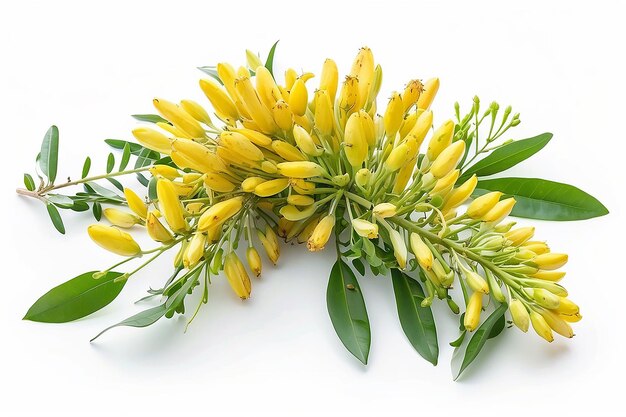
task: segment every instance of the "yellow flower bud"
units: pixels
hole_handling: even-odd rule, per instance
[[[400,127],[403,121],[405,111],[404,108],[401,95],[397,92],[393,92],[388,104],[383,118],[386,135],[390,138],[394,138]]]
[[[402,95],[402,99],[404,112],[408,111],[418,100],[424,90],[424,86],[420,80],[411,80],[406,86],[404,91]]]
[[[394,255],[398,263],[399,269],[405,269],[406,265],[408,254],[406,243],[403,236],[395,229],[390,229],[389,233],[394,251]]]
[[[567,298],[561,296],[559,306],[555,311],[563,315],[574,315],[579,314],[580,311],[579,306]]]
[[[384,219],[390,217],[395,216],[397,211],[397,207],[394,205],[390,203],[380,203],[374,207],[373,210],[373,214],[379,217]]]
[[[172,123],[177,128],[185,132],[192,137],[197,138],[204,138],[206,133],[204,129],[199,123],[199,122],[181,108],[175,104],[162,99],[154,99],[153,103],[155,107],[163,117]]]
[[[101,247],[109,251],[122,256],[133,256],[138,255],[142,250],[132,237],[131,235],[112,226],[106,226],[95,224],[88,227],[88,233],[92,240]]]
[[[270,134],[276,131],[277,126],[276,125],[270,111],[260,100],[248,76],[246,76],[235,79],[235,88],[238,94],[245,106],[252,119],[259,127],[262,133]]]
[[[434,161],[444,149],[451,145],[454,133],[454,129],[455,125],[452,120],[447,120],[434,132],[428,146],[427,154],[426,154],[429,160]]]
[[[464,317],[464,323],[465,329],[471,332],[475,330],[478,326],[480,321],[480,317],[482,308],[482,302],[483,292],[474,292],[469,299]]]
[[[233,152],[249,160],[256,161],[261,161],[265,159],[263,154],[259,148],[255,145],[244,135],[236,132],[224,132],[220,135],[219,144],[229,149]]]
[[[286,219],[282,216],[278,221],[277,231],[279,236],[285,238],[295,225],[295,222],[290,221]]]
[[[327,90],[319,89],[321,90],[316,91],[314,100],[315,106],[314,119],[314,123],[316,127],[322,135],[329,135],[333,132],[334,124],[333,105],[331,95]]]
[[[516,201],[513,197],[497,202],[481,219],[486,222],[490,222],[496,224],[500,222],[510,214]]]
[[[293,135],[296,143],[300,150],[309,155],[314,156],[318,156],[323,153],[323,149],[317,147],[311,136],[305,129],[298,125],[294,125],[293,130]]]
[[[143,199],[140,198],[132,189],[128,188],[124,188],[124,194],[127,202],[130,209],[141,218],[145,219],[147,215],[147,207]]]
[[[296,147],[286,142],[279,140],[274,140],[271,146],[274,152],[284,159],[288,161],[306,161],[307,159]]]
[[[414,127],[419,117],[423,112],[423,110],[418,110],[413,112],[406,116],[401,124],[400,128],[398,132],[401,138],[405,138]]]
[[[253,247],[248,247],[246,253],[246,258],[249,266],[252,272],[258,277],[261,275],[262,269],[262,262],[259,254],[257,250]]]
[[[560,301],[560,297],[554,294],[546,289],[542,288],[534,288],[526,290],[538,304],[544,307],[551,309],[555,309],[559,307]]]
[[[198,224],[198,229],[204,231],[222,224],[239,212],[241,210],[243,203],[243,197],[234,197],[214,204],[199,217]]]
[[[322,72],[321,71],[319,90],[326,90],[330,99],[330,102],[334,102],[336,94],[338,83],[338,71],[336,63],[331,59],[326,59],[323,65]],[[317,109],[317,103],[316,106]]]
[[[392,191],[393,194],[398,194],[402,193],[405,189],[408,182],[412,177],[415,166],[415,159],[411,159],[411,161],[407,162],[398,172]]]
[[[446,196],[452,188],[458,179],[460,172],[457,168],[442,178],[437,180],[434,187],[430,192],[431,196],[437,195]]]
[[[224,270],[228,281],[235,294],[242,299],[246,299],[249,298],[251,291],[251,284],[250,279],[243,265],[237,256],[235,252],[230,252],[226,257],[224,263]]]
[[[234,122],[239,118],[239,114],[235,104],[224,90],[216,83],[211,80],[205,79],[201,79],[199,83],[202,90],[211,103],[218,116],[229,124],[234,125]],[[227,86],[226,81],[224,86]]]
[[[257,146],[265,147],[269,147],[271,145],[272,139],[266,135],[260,132],[253,130],[245,128],[241,128],[239,129],[232,129],[232,131],[240,134],[246,137],[253,144]]]
[[[169,180],[162,178],[157,181],[157,195],[159,202],[160,209],[171,229],[176,232],[181,232],[187,230],[187,224],[184,218],[183,208],[174,184]]]
[[[280,208],[279,212],[282,216],[291,221],[299,221],[308,218],[315,213],[316,207],[313,205],[304,208],[300,210],[296,207],[292,205],[287,205]]]
[[[350,75],[357,78],[359,82],[359,99],[358,108],[362,107],[365,103],[369,95],[373,79],[374,79],[374,73],[375,67],[373,54],[370,48],[366,47],[362,47],[359,51],[353,63]]]
[[[244,192],[252,193],[259,184],[261,184],[266,181],[266,180],[260,177],[248,177],[242,182],[241,187]]]
[[[308,241],[312,235],[315,229],[319,223],[320,217],[314,216],[307,220],[303,228],[301,224],[297,224],[289,233],[287,237],[288,240],[294,238],[292,237],[297,236],[297,242],[301,244]]]
[[[293,125],[292,112],[288,104],[283,100],[278,100],[272,108],[272,114],[275,121],[279,128],[285,131],[290,131]]]
[[[172,140],[162,133],[146,127],[140,127],[132,130],[132,133],[135,138],[140,144],[149,149],[168,155],[171,153],[171,146]]]
[[[364,187],[367,185],[371,176],[371,171],[365,168],[361,168],[363,169],[358,170],[356,174],[355,175],[355,181],[359,186]]]
[[[276,235],[270,226],[266,226],[265,233],[264,233],[257,229],[257,235],[263,246],[270,261],[275,265],[279,259],[280,251],[278,240]]]
[[[513,246],[519,246],[528,241],[534,235],[535,229],[534,227],[521,227],[523,228],[514,229],[509,231],[504,234],[505,238],[510,241]],[[527,250],[529,248],[523,247]]]
[[[289,105],[291,110],[295,115],[302,116],[305,114],[307,106],[308,98],[308,92],[306,86],[304,82],[300,77],[295,82],[293,86],[290,91],[289,101]]]
[[[549,326],[557,333],[564,337],[571,338],[574,336],[573,330],[569,324],[558,315],[560,314],[547,310],[543,309],[539,312]]]
[[[353,76],[347,76],[344,82],[338,99],[339,113],[339,123],[341,128],[345,127],[348,117],[353,113],[359,110],[358,106],[359,102],[359,79]]]
[[[416,142],[419,149],[424,140],[432,125],[433,117],[433,112],[428,110],[424,111],[418,111],[419,116],[416,121],[415,124],[405,137],[409,138],[413,138]]]
[[[355,167],[360,167],[367,156],[368,152],[368,146],[359,113],[353,113],[349,118],[345,126],[344,143],[344,150],[349,163]]]
[[[226,171],[226,167],[220,158],[209,150],[208,148],[194,141],[186,139],[177,139],[171,144],[172,152],[172,158],[178,167],[183,168],[190,168],[201,173],[214,172],[222,172]]]
[[[544,242],[538,241],[526,241],[526,242],[522,244],[522,247],[527,250],[534,252],[537,255],[539,255],[550,252],[549,246]]]
[[[392,150],[389,156],[385,161],[385,167],[388,171],[394,172],[401,168],[409,159],[409,148],[406,142],[399,145]]]
[[[107,208],[103,210],[104,217],[111,223],[116,226],[124,228],[130,228],[141,221],[139,217],[131,213],[115,208]]]
[[[204,184],[206,188],[218,192],[229,192],[233,191],[236,187],[233,183],[219,174],[213,173],[207,173],[204,177]]]
[[[173,238],[173,236],[158,219],[158,216],[153,212],[148,212],[146,220],[146,228],[149,235],[152,239],[158,242],[166,243],[170,242]]]
[[[311,236],[307,242],[307,247],[309,251],[317,251],[322,250],[328,241],[335,224],[335,218],[334,214],[329,214],[323,218],[316,226]]]
[[[189,203],[185,205],[185,210],[190,214],[199,214],[204,209],[205,205],[203,202],[192,202],[194,203]]]
[[[474,291],[479,292],[485,294],[489,294],[489,288],[488,284],[484,278],[480,275],[474,271],[470,270],[464,270],[466,281],[469,287]]]
[[[206,235],[201,232],[196,232],[193,236],[189,243],[186,247],[183,257],[183,264],[185,268],[193,268],[198,262],[204,254],[206,239]]]
[[[308,206],[312,205],[315,201],[312,197],[304,195],[295,194],[291,194],[293,195],[288,196],[287,200],[288,204],[289,204],[297,206]]]
[[[540,270],[530,276],[532,277],[548,281],[557,282],[561,280],[566,274],[564,271],[552,271]]]
[[[298,193],[301,194],[311,194],[315,191],[316,185],[315,187],[315,183],[309,182],[307,182],[301,179],[297,179],[293,178],[290,180],[294,190]]]
[[[417,233],[411,233],[410,238],[410,243],[411,249],[421,267],[426,270],[431,270],[433,266],[433,256],[432,252],[428,246]]]
[[[417,101],[417,107],[420,109],[429,109],[436,95],[439,88],[440,82],[438,78],[432,78],[427,81],[424,86],[422,92]]]
[[[371,116],[364,110],[359,110],[359,116],[362,126],[364,136],[367,144],[371,147],[375,146],[376,142],[376,128],[373,120]]]
[[[246,62],[249,68],[257,70],[257,67],[262,67],[262,63],[258,55],[251,51],[247,49],[246,50]]]
[[[476,175],[472,175],[469,179],[464,182],[461,186],[452,190],[447,197],[444,204],[442,211],[447,211],[457,207],[464,203],[470,196],[474,190],[476,186],[478,181]]]
[[[149,172],[154,176],[161,176],[166,178],[170,180],[173,180],[180,177],[180,172],[176,168],[166,165],[155,165],[149,168]]]
[[[546,253],[541,255],[537,255],[532,261],[535,265],[541,269],[548,270],[555,270],[562,267],[566,264],[568,260],[568,254],[552,253]]]
[[[527,309],[520,300],[516,299],[511,299],[509,304],[509,308],[513,322],[518,328],[524,332],[527,332],[530,324],[530,316]]]
[[[431,165],[430,171],[435,178],[442,178],[455,168],[465,152],[465,142],[461,140],[456,142],[455,142],[443,150]]]
[[[551,343],[554,339],[551,328],[542,315],[534,311],[530,311],[530,316],[531,322],[536,333],[547,341]]]
[[[314,162],[306,161],[299,161],[295,162],[285,162],[277,164],[278,172],[282,175],[286,177],[295,178],[308,178],[320,176],[324,173],[324,169],[321,166]]]
[[[378,237],[378,225],[363,219],[353,219],[351,223],[353,228],[358,235],[369,239],[373,239]]]
[[[256,89],[259,96],[264,105],[269,109],[270,109],[276,104],[278,100],[282,100],[282,95],[272,75],[267,68],[261,65],[253,68],[255,68]]]
[[[285,72],[285,89],[290,90],[295,83],[298,77],[297,72],[292,68],[288,68]]]
[[[270,174],[276,174],[278,171],[275,163],[271,161],[267,160],[261,163],[261,168],[263,172]]]
[[[202,106],[196,102],[191,100],[183,100],[179,103],[182,109],[198,121],[207,125],[211,125],[212,123],[210,116]]]
[[[565,321],[570,323],[575,322],[582,320],[582,315],[578,313],[578,314],[571,315],[559,314],[559,317]]]
[[[253,193],[261,197],[268,197],[279,193],[286,189],[289,185],[289,178],[281,178],[277,179],[266,181],[256,186]]]
[[[156,125],[162,129],[166,131],[176,138],[183,138],[192,139],[193,137],[182,130],[167,122],[157,122]]]
[[[502,195],[502,193],[498,191],[494,191],[483,195],[474,199],[467,209],[466,213],[469,217],[473,219],[477,219],[481,218],[485,215],[497,204],[499,200]]]

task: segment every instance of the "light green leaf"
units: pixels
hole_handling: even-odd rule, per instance
[[[158,115],[152,114],[134,114],[136,115],[132,115],[132,117],[139,121],[154,123],[160,122],[169,123],[167,120]]]
[[[37,188],[36,187],[34,180],[30,174],[26,173],[25,173],[23,178],[24,180],[24,184],[27,190],[32,191],[33,191]]]
[[[44,137],[41,147],[40,155],[38,160],[41,171],[47,176],[50,183],[54,183],[57,173],[58,156],[59,136],[59,132],[57,127],[53,125],[49,128]]]
[[[127,326],[139,328],[146,327],[153,324],[161,318],[162,318],[167,310],[164,303],[160,305],[146,310],[145,310],[130,317],[122,321],[103,330],[89,341],[92,342],[110,329],[121,326]]]
[[[130,143],[126,143],[123,148],[123,152],[118,171],[124,171],[124,170],[127,166],[130,160],[131,153],[130,150]]]

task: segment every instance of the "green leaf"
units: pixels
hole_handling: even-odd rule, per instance
[[[95,182],[89,182],[85,184],[85,186],[90,188],[96,193],[104,197],[111,199],[115,199],[119,200],[121,197],[115,192],[109,189],[102,186]]]
[[[35,183],[31,175],[27,173],[25,173],[24,176],[24,184],[27,190],[32,191],[34,191],[36,187]]]
[[[23,319],[27,320],[50,323],[62,323],[72,321],[86,316],[104,307],[114,300],[124,287],[126,280],[115,282],[115,278],[123,274],[116,272],[109,272],[99,279],[94,279],[93,274],[99,271],[91,271],[82,274],[50,290],[36,301],[30,308]]]
[[[114,178],[107,178],[107,180],[119,190],[123,192],[124,191],[124,187],[119,181]]]
[[[151,177],[148,184],[147,189],[148,187],[148,197],[151,201],[155,201],[158,200],[156,188],[157,186],[158,178],[156,177]]]
[[[71,198],[65,195],[59,194],[48,194],[47,199],[50,203],[52,203],[56,206],[62,208],[71,208],[74,204],[74,200]]]
[[[546,146],[553,136],[552,133],[543,133],[543,134],[530,138],[512,142],[494,150],[487,156],[472,166],[466,169],[457,182],[463,182],[474,174],[480,177],[492,175],[506,170],[529,158]]]
[[[198,69],[207,74],[217,81],[220,85],[223,85],[223,81],[220,78],[218,74],[215,66],[204,66],[202,67],[197,67]]]
[[[131,153],[130,152],[130,144],[126,143],[123,149],[123,152],[118,171],[124,171],[124,170],[127,166],[130,160]]]
[[[461,374],[476,358],[482,349],[492,333],[494,327],[496,326],[503,316],[508,307],[507,303],[501,303],[496,309],[475,331],[465,349],[463,355],[463,359],[459,370],[454,377],[455,381]]]
[[[59,132],[57,127],[53,125],[49,128],[44,137],[41,147],[39,162],[40,169],[48,178],[50,183],[54,183],[57,173],[58,156],[59,136]]]
[[[416,280],[411,278],[394,267],[391,271],[393,287],[395,296],[398,314],[403,331],[416,351],[425,359],[434,365],[437,364],[439,350],[438,345],[436,328],[432,312],[430,307],[422,307],[421,303],[425,296],[422,287]]]
[[[124,140],[116,139],[105,139],[105,143],[115,149],[122,150],[128,145],[130,149],[130,153],[133,155],[138,156],[143,152],[145,157],[151,159],[156,160],[160,158],[160,154],[155,151],[149,150],[141,145],[136,143],[129,142]]]
[[[491,339],[497,337],[504,329],[506,324],[506,320],[504,314],[502,314],[495,323],[490,332],[487,339]]]
[[[94,217],[97,221],[100,221],[102,216],[102,207],[100,203],[98,202],[94,202],[93,205],[92,209]]]
[[[337,334],[344,345],[352,354],[364,364],[367,364],[371,340],[371,335],[369,321],[364,300],[356,277],[348,265],[339,258],[331,270],[327,291],[327,307],[332,323]]]
[[[88,156],[85,160],[83,165],[81,179],[82,179],[86,178],[90,170],[91,164],[91,158],[89,157]]]
[[[475,197],[491,191],[501,191],[507,196],[513,196],[517,201],[510,215],[518,217],[545,220],[566,221],[588,219],[608,214],[606,207],[595,198],[583,191],[571,185],[535,178],[499,178],[479,181],[473,196]]]
[[[352,260],[352,263],[356,270],[359,272],[361,276],[364,276],[365,274],[365,266],[361,260],[362,259],[356,258]]]
[[[268,56],[265,65],[264,65],[272,75],[273,77],[273,64],[275,52],[277,45],[280,41],[276,41],[271,48],[268,54]]]
[[[167,120],[158,115],[152,114],[134,114],[136,115],[132,115],[132,117],[139,121],[154,123],[160,122],[169,123]]]
[[[115,165],[115,155],[114,157],[113,153],[109,153],[107,160],[106,171],[108,173],[110,173],[113,169]]]
[[[160,305],[146,310],[145,310],[130,317],[122,321],[103,330],[89,341],[92,342],[110,329],[121,326],[127,326],[139,328],[146,327],[153,324],[161,318],[162,318],[167,310],[164,303]]]
[[[148,186],[149,182],[147,178],[143,175],[141,173],[137,173],[136,176],[137,180],[144,186]]]
[[[46,203],[47,210],[50,218],[54,226],[61,234],[65,234],[65,228],[62,219],[58,210],[52,203]]]

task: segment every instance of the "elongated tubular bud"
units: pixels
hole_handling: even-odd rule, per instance
[[[187,99],[185,100],[181,100],[180,105],[181,108],[196,120],[207,125],[211,125],[212,121],[209,115],[205,109],[198,103],[192,100]]]
[[[544,242],[538,241],[527,241],[522,244],[522,248],[529,250],[533,252],[537,255],[539,255],[550,252],[549,246]]]
[[[420,236],[416,233],[411,233],[410,237],[410,241],[411,249],[421,267],[426,270],[431,270],[433,266],[433,256],[432,252],[428,246],[424,242]]]
[[[220,136],[220,145],[229,149],[233,152],[249,160],[256,161],[261,161],[265,159],[263,154],[259,148],[255,145],[245,136],[236,132],[223,132]]]
[[[532,261],[533,263],[541,269],[548,270],[555,270],[562,267],[566,264],[568,260],[568,254],[552,253],[546,253],[541,255],[537,255]]]
[[[397,211],[397,207],[394,205],[390,203],[378,203],[373,209],[373,214],[381,218],[386,218],[390,217],[395,216]]]
[[[462,204],[470,197],[476,186],[478,181],[476,175],[472,175],[469,179],[465,181],[462,185],[457,188],[452,190],[447,197],[444,204],[442,211],[444,212],[450,210],[459,206]]]
[[[148,212],[146,220],[146,228],[149,235],[153,240],[159,242],[166,243],[170,242],[173,238],[173,236],[158,219],[154,212]]]
[[[414,112],[413,112],[406,116],[403,121],[398,132],[401,138],[405,138],[414,127],[419,117],[423,112],[423,110],[419,110]]]
[[[191,268],[197,264],[204,254],[206,239],[206,234],[202,232],[196,232],[193,236],[186,248],[183,257],[183,264],[185,268]]]
[[[109,251],[122,256],[133,256],[138,255],[141,251],[140,247],[131,235],[112,226],[106,226],[95,224],[88,227],[88,233],[92,240],[101,247]]]
[[[485,214],[482,218],[483,221],[491,223],[496,224],[508,216],[511,212],[516,201],[513,197],[497,202],[494,207]]]
[[[335,214],[329,214],[323,218],[316,226],[311,236],[307,242],[307,247],[309,251],[317,251],[322,250],[328,241],[335,224]]]
[[[242,77],[235,80],[235,87],[238,94],[249,113],[252,119],[259,127],[263,133],[268,134],[274,133],[277,127],[274,121],[269,109],[262,104],[248,77]]]
[[[320,176],[324,173],[324,169],[321,166],[314,162],[306,161],[297,161],[295,162],[285,162],[277,164],[278,172],[282,175],[286,177],[295,178],[301,178],[301,179]]]
[[[369,148],[375,147],[376,141],[376,130],[374,122],[371,116],[364,110],[359,110],[359,118],[361,123],[364,136],[367,144]]]
[[[282,217],[278,220],[277,231],[278,235],[283,238],[287,237],[289,233],[293,228],[296,223],[288,220],[283,217]]]
[[[433,113],[429,110],[421,112],[415,124],[406,136],[407,140],[413,138],[416,142],[419,149],[432,125],[433,117]]]
[[[272,108],[272,114],[275,121],[279,128],[285,131],[290,131],[293,125],[292,112],[287,102],[283,100],[278,100]]]
[[[222,224],[239,212],[241,210],[243,203],[243,197],[234,197],[227,200],[217,203],[212,206],[201,215],[198,221],[198,229],[204,231],[218,226]]]
[[[256,277],[260,277],[262,270],[262,262],[259,254],[257,250],[253,247],[248,247],[246,251],[246,257],[250,270],[254,273]]]
[[[327,90],[331,104],[335,100],[338,83],[338,71],[336,63],[331,59],[326,59],[324,62],[320,78],[319,90]],[[316,106],[317,109],[317,103]]]
[[[542,309],[540,312],[541,315],[552,330],[564,337],[568,338],[572,338],[574,335],[573,331],[570,325],[564,320],[559,316],[559,314],[549,310]]]
[[[287,205],[282,207],[279,211],[280,214],[287,219],[294,222],[306,219],[310,217],[315,213],[316,207],[312,205],[307,207],[302,208],[301,210],[296,207],[292,205]]]
[[[534,288],[531,292],[533,299],[540,305],[546,308],[551,309],[555,309],[559,307],[560,301],[560,297],[547,290],[543,288]]]
[[[184,232],[187,228],[187,224],[184,218],[184,212],[175,187],[169,179],[162,178],[157,181],[157,195],[159,202],[159,207],[171,229],[176,232]]]
[[[182,130],[167,122],[157,122],[156,125],[160,128],[166,131],[176,138],[183,138],[192,139],[193,137]]]
[[[483,292],[474,292],[470,297],[467,306],[464,318],[464,323],[465,329],[471,332],[475,330],[478,326],[480,321],[480,317],[482,306],[482,302]]]
[[[561,296],[559,306],[555,311],[563,315],[574,315],[579,314],[580,311],[579,306],[567,298]]]
[[[404,118],[404,109],[401,95],[397,92],[393,92],[389,101],[383,118],[386,135],[393,139],[400,128]]]
[[[141,218],[145,219],[147,215],[147,207],[143,199],[140,198],[132,189],[128,188],[124,188],[124,194],[127,202],[130,209]]]
[[[318,156],[323,153],[323,149],[318,149],[310,134],[303,128],[301,126],[295,125],[293,129],[293,135],[297,145],[300,150],[309,155],[314,156]]]
[[[359,100],[358,107],[361,108],[365,103],[369,95],[373,79],[374,79],[374,73],[375,67],[373,54],[370,48],[366,47],[362,47],[359,51],[354,61],[350,74],[350,76],[355,77],[359,80]]]
[[[272,75],[266,67],[260,66],[255,69],[256,88],[258,95],[265,106],[270,110],[277,102],[277,101],[282,99],[282,95]]]
[[[319,224],[319,217],[314,216],[306,220],[305,223],[298,223],[290,232],[287,237],[287,240],[293,239],[293,237],[297,237],[297,242],[301,244],[305,243],[309,240],[318,224]]]
[[[204,176],[204,184],[206,188],[218,192],[229,192],[233,191],[236,187],[233,183],[219,174],[215,173],[209,173]]]
[[[315,104],[314,121],[315,126],[322,135],[330,135],[333,131],[334,123],[333,106],[330,93],[327,90],[321,89],[315,92],[314,101]]]
[[[140,127],[132,130],[132,133],[135,138],[140,144],[149,149],[168,155],[171,153],[171,146],[172,140],[162,133],[146,127]]]
[[[564,271],[552,271],[540,270],[530,276],[534,278],[540,279],[548,281],[557,282],[561,280],[566,274]]]
[[[166,178],[170,180],[173,180],[180,177],[180,172],[176,168],[166,165],[155,165],[149,168],[150,173],[154,176],[161,176]]]
[[[358,235],[369,239],[373,239],[378,237],[378,225],[363,219],[353,219],[351,223],[353,228]]]
[[[419,97],[417,101],[417,107],[420,109],[429,109],[436,95],[439,88],[440,82],[438,78],[432,78],[427,81],[424,86],[423,91]]]
[[[115,208],[110,208],[103,209],[103,214],[108,221],[114,225],[123,228],[130,228],[136,224],[140,222],[140,218],[134,214]]]
[[[527,309],[520,300],[516,299],[512,299],[509,304],[509,308],[513,322],[518,328],[524,332],[527,332],[530,324],[530,316]]]
[[[542,315],[535,311],[531,311],[530,316],[531,322],[536,333],[547,341],[551,343],[554,339],[551,328]]]
[[[295,83],[298,77],[296,70],[292,68],[288,68],[285,72],[285,87],[287,91],[291,90],[291,89]]]
[[[209,150],[208,148],[194,141],[186,139],[177,139],[171,144],[172,152],[172,158],[179,168],[190,168],[201,173],[214,172],[226,172],[226,167],[220,158]]]
[[[205,137],[206,133],[204,129],[199,123],[199,122],[177,105],[168,101],[161,99],[154,99],[153,103],[155,107],[163,117],[170,121],[175,126],[195,138],[201,138]]]
[[[442,178],[454,169],[455,169],[465,150],[465,141],[457,141],[443,150],[431,165],[430,171],[435,178]]]
[[[395,229],[390,229],[389,233],[394,251],[394,255],[398,263],[400,269],[405,269],[408,255],[408,250],[403,236]]]
[[[265,233],[257,229],[257,235],[263,246],[265,250],[268,257],[275,266],[280,256],[280,249],[277,237],[273,230],[268,226],[266,226]]]
[[[398,172],[392,191],[393,194],[401,194],[405,190],[406,186],[411,178],[415,167],[415,160],[411,158],[411,161],[407,162]]]
[[[235,153],[232,149],[222,146],[218,146],[215,152],[220,159],[227,163],[231,165],[249,167],[247,168],[261,169],[262,165],[259,161],[254,161],[244,157],[240,153]]]
[[[359,80],[355,77],[347,76],[344,82],[338,99],[339,113],[339,123],[341,128],[345,127],[345,125],[350,115],[358,110],[359,98]]]
[[[303,80],[300,78],[296,80],[296,81],[291,89],[289,99],[289,105],[291,110],[295,115],[302,116],[305,114],[308,101],[308,92],[305,84]]]
[[[312,197],[304,195],[295,194],[291,194],[287,199],[288,204],[294,205],[297,206],[308,206],[312,205],[315,201]]]
[[[457,169],[452,171],[442,178],[436,181],[435,185],[430,192],[430,196],[439,195],[445,197],[451,190],[454,185],[458,179],[461,172]]]
[[[256,186],[253,193],[261,197],[268,197],[279,193],[286,189],[289,185],[289,178],[281,178],[277,179],[266,181]]]
[[[454,122],[451,120],[447,120],[434,132],[432,137],[429,143],[426,155],[430,159],[428,160],[434,161],[444,149],[451,145],[454,133]]]
[[[482,276],[475,272],[471,270],[465,270],[465,275],[466,281],[472,290],[478,292],[485,294],[489,294],[489,287],[487,282]]]
[[[411,80],[407,84],[403,93],[402,94],[402,99],[404,112],[407,112],[418,100],[424,90],[424,86],[420,80]]]
[[[243,128],[239,129],[232,129],[232,131],[240,134],[244,136],[251,142],[256,146],[267,147],[271,146],[272,139],[260,132],[250,129]]]
[[[260,177],[248,177],[242,182],[241,187],[244,192],[246,192],[250,193],[254,192],[256,187],[261,184],[265,182],[266,180]]]
[[[511,230],[504,235],[506,239],[510,241],[513,246],[519,246],[528,241],[534,235],[535,229],[534,227],[524,227],[520,228]]]
[[[359,114],[360,113],[353,113],[349,118],[346,124],[344,138],[344,150],[347,158],[350,164],[355,167],[360,167],[367,156],[368,152],[368,144],[366,140]]]
[[[226,257],[224,263],[224,270],[228,281],[235,294],[242,299],[246,299],[249,298],[251,291],[251,284],[250,279],[241,262],[235,253],[236,252],[230,252]]]
[[[503,193],[498,191],[494,191],[483,195],[476,198],[472,202],[468,207],[466,213],[470,218],[475,219],[479,219],[486,215],[498,202]]]
[[[274,140],[271,147],[274,152],[284,159],[288,161],[306,161],[307,157],[300,152],[300,150],[294,146],[286,142],[279,140]]]
[[[391,172],[394,172],[398,170],[406,163],[409,158],[409,148],[406,142],[394,148],[389,155],[385,161],[385,168]]]
[[[358,170],[355,176],[355,181],[359,186],[364,187],[368,184],[369,180],[371,177],[371,171],[365,168],[361,168],[363,169]]]

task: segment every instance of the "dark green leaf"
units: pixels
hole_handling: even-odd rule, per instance
[[[356,277],[348,265],[339,258],[331,270],[327,291],[327,307],[332,323],[337,334],[344,345],[352,354],[364,364],[367,364],[371,340],[370,327],[364,300]]]
[[[217,81],[220,85],[224,85],[218,74],[215,66],[204,66],[202,67],[197,67],[198,69],[207,74]]]
[[[89,157],[88,156],[85,160],[83,165],[81,179],[82,179],[86,178],[90,170],[91,164],[91,158]]]
[[[506,323],[505,315],[503,313],[495,323],[491,330],[491,331],[488,336],[488,340],[496,337],[504,330]]]
[[[398,314],[403,331],[416,351],[425,359],[434,365],[437,364],[439,350],[435,323],[430,307],[422,307],[420,303],[424,300],[425,296],[421,285],[415,280],[411,278],[394,267],[391,272]]]
[[[65,228],[62,219],[58,210],[53,204],[49,203],[46,204],[46,205],[49,216],[54,226],[61,234],[65,234]]]
[[[543,134],[530,138],[512,142],[492,151],[489,155],[465,170],[459,179],[459,182],[463,182],[475,173],[479,177],[492,175],[506,170],[518,164],[536,153],[546,146],[553,136],[552,133],[543,133]]]
[[[160,158],[160,153],[148,149],[139,144],[117,139],[105,139],[105,143],[106,143],[114,149],[123,150],[125,146],[129,145],[130,152],[132,155],[139,156],[144,151],[144,157],[151,159],[156,160]]]
[[[32,191],[34,191],[36,187],[36,186],[33,179],[31,175],[27,173],[25,173],[24,176],[24,184],[27,190]]]
[[[123,149],[123,152],[118,171],[124,171],[124,170],[127,166],[129,162],[131,154],[130,151],[130,144],[126,143]]]
[[[154,201],[158,200],[156,188],[158,180],[158,178],[157,177],[153,177],[149,180],[148,187],[148,196],[149,200]]]
[[[58,156],[59,136],[59,132],[57,127],[53,125],[49,128],[44,137],[41,147],[39,163],[41,170],[48,178],[50,183],[54,183],[57,173]]]
[[[166,123],[170,123],[165,119],[158,115],[152,114],[136,114],[131,116],[136,119],[136,120],[153,123],[162,122]]]
[[[51,323],[60,323],[72,321],[86,316],[101,309],[115,299],[125,285],[126,279],[115,283],[115,279],[122,274],[118,272],[109,272],[101,278],[96,280],[92,277],[96,271],[91,271],[80,275],[50,290],[36,301],[27,312],[24,319],[33,321]]]
[[[459,370],[454,379],[456,380],[461,374],[476,358],[484,346],[487,340],[489,339],[494,327],[500,321],[508,307],[507,303],[501,303],[496,309],[475,331],[465,349],[462,362]]]
[[[362,259],[356,258],[352,260],[353,265],[358,272],[359,272],[361,276],[364,276],[365,274],[365,266],[361,260]]]
[[[74,201],[74,202],[71,208],[72,210],[77,212],[81,212],[89,210],[89,206],[86,202],[82,201]]]
[[[153,324],[161,318],[162,318],[167,310],[164,303],[160,305],[146,310],[145,310],[130,317],[122,321],[103,330],[89,341],[92,342],[110,329],[121,326],[127,326],[139,328],[146,327]]]
[[[92,209],[94,217],[97,221],[100,221],[102,216],[102,207],[100,203],[98,202],[94,202],[93,205]]]
[[[113,169],[115,165],[115,155],[114,157],[113,153],[109,153],[107,160],[106,171],[108,173],[110,173]]]
[[[491,191],[502,191],[505,195],[514,197],[517,201],[511,214],[512,216],[535,219],[563,221],[588,219],[608,214],[607,208],[595,198],[583,191],[571,185],[535,178],[499,178],[479,181],[473,196],[475,197]]]
[[[48,194],[47,198],[49,202],[54,204],[56,206],[62,208],[71,208],[74,204],[74,200],[73,200],[69,197],[65,195],[57,194]]]
[[[151,158],[153,151],[152,151],[148,149],[144,149],[138,154],[137,159],[135,165],[135,169],[141,168],[145,166],[150,165],[154,160],[154,158]]]
[[[451,346],[456,348],[461,346],[467,333],[467,331],[466,330],[462,330],[462,331],[458,338],[455,340],[449,343],[450,345]]]
[[[114,178],[107,178],[108,181],[112,184],[119,190],[123,192],[124,191],[124,187],[123,186],[119,181]]]
[[[273,77],[273,64],[275,52],[277,45],[280,41],[276,41],[271,48],[268,54],[265,65],[264,65],[272,75]]]
[[[144,186],[148,186],[149,181],[148,180],[145,176],[140,173],[137,173],[136,176],[138,181]]]

